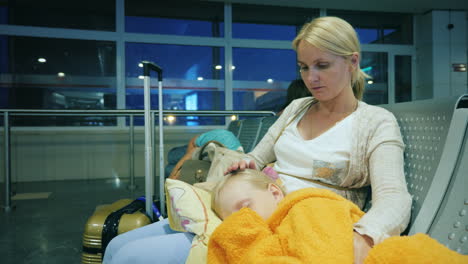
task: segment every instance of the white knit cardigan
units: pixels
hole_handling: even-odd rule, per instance
[[[379,243],[387,237],[400,234],[407,226],[410,218],[411,204],[411,197],[407,190],[406,182],[404,174],[403,157],[404,146],[398,124],[392,113],[380,107],[372,106],[360,101],[356,110],[351,135],[352,143],[348,173],[342,181],[339,187],[347,187],[349,191],[336,191],[362,207],[368,194],[366,186],[371,186],[372,194],[372,208],[355,224],[354,229],[358,232],[369,236],[373,239],[375,244]],[[257,168],[262,168],[267,164],[276,161],[274,150],[274,145],[284,129],[300,111],[304,111],[313,103],[314,99],[310,97],[295,100],[287,107],[278,119],[269,129],[265,136],[248,156],[256,162]],[[291,156],[295,151],[291,150]]]

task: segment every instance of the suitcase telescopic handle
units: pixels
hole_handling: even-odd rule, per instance
[[[158,79],[159,83],[158,88],[158,104],[159,126],[160,172],[160,198],[161,210],[164,215],[165,212],[164,207],[165,201],[163,185],[164,187],[164,170],[163,166],[164,162],[164,153],[163,130],[163,108],[162,75],[162,68],[150,61],[145,60],[141,62],[143,64],[144,84],[144,100],[145,132],[145,195],[148,197],[152,197],[154,192],[154,186],[153,179],[155,175],[153,173],[153,155],[152,144],[154,143],[153,139],[154,135],[152,123],[153,114],[151,112],[150,72],[155,71],[158,75]],[[148,200],[145,207],[147,212],[150,212],[152,203]],[[151,213],[150,217],[153,221],[153,216]]]
[[[158,81],[161,82],[162,82],[162,68],[156,64],[152,62],[148,61],[143,61],[141,62],[143,65],[143,70],[144,76],[150,76],[150,71],[155,71],[158,75]]]

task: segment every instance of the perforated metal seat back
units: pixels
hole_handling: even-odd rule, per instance
[[[246,153],[250,152],[253,148],[257,138],[258,138],[259,129],[261,122],[261,118],[254,118],[250,119],[246,119],[242,120],[242,127],[239,135],[238,138],[244,149],[245,154]]]
[[[393,113],[397,119],[404,142],[406,146],[404,156],[404,166],[408,189],[413,198],[411,225],[418,214],[422,205],[426,198],[427,193],[431,185],[441,157],[444,145],[446,141],[449,125],[452,118],[456,98],[439,100],[429,100],[417,101],[382,106]]]
[[[231,131],[236,137],[239,137],[239,133],[241,129],[241,121],[239,120],[234,120],[236,121],[231,121],[228,126],[227,130]]]
[[[433,182],[427,196],[426,201],[419,214],[420,217],[415,222],[416,227],[412,233],[423,232],[427,226],[428,234],[451,249],[463,254],[468,254],[468,94],[460,98],[456,105],[450,126],[440,163]]]
[[[260,129],[257,141],[254,145],[258,144],[267,132],[268,130],[271,126],[278,118],[278,116],[270,116],[262,119],[262,123]]]
[[[460,120],[459,123],[464,122],[464,131],[459,131],[463,134],[463,140],[459,154],[454,169],[452,176],[450,180],[438,212],[431,224],[428,234],[451,249],[463,254],[468,254],[468,141],[468,131],[467,127],[468,117],[468,109],[464,109],[465,111],[464,120]],[[453,151],[457,151],[458,146],[454,146]],[[449,137],[447,143],[452,139]]]
[[[405,167],[409,190],[413,197],[413,208],[409,234],[426,233],[451,249],[463,254],[468,254],[468,141],[468,94],[457,98],[452,98],[413,102],[406,104],[384,106],[394,113],[398,120],[407,148],[405,152]]]

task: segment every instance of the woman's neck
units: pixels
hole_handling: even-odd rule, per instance
[[[319,101],[317,105],[317,110],[322,113],[327,115],[338,114],[347,114],[351,113],[355,111],[357,107],[358,101],[353,95],[344,97],[338,97],[331,100],[323,101]]]

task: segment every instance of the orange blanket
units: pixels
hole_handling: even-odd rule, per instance
[[[364,214],[357,206],[340,196],[328,190],[311,188],[297,191],[290,194],[280,203],[278,208],[272,216],[266,222],[249,208],[245,208],[227,218],[214,232],[210,239],[208,247],[208,263],[321,263],[353,263],[353,224]],[[371,264],[378,263],[468,263],[468,256],[463,256],[451,251],[427,236],[422,234],[409,237],[391,238],[378,245],[371,250],[365,263]]]

